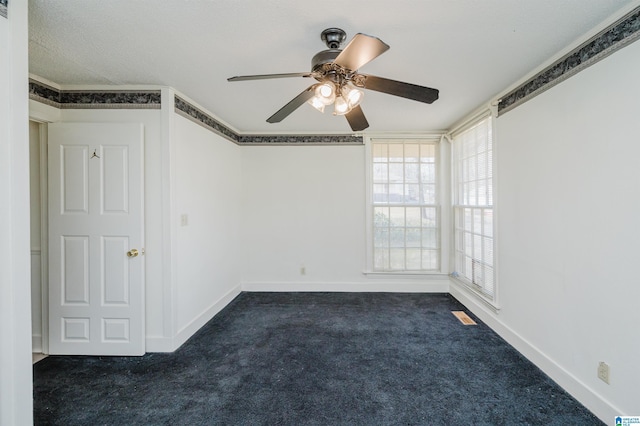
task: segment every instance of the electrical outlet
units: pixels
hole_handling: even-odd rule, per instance
[[[610,374],[610,368],[608,364],[604,362],[600,361],[598,365],[597,374],[598,378],[605,382],[605,383],[609,384]]]
[[[302,275],[306,275],[306,269],[304,266],[300,268],[300,274]]]

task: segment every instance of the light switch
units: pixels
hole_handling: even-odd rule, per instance
[[[188,215],[186,214],[182,214],[180,219],[181,225],[182,226],[187,226],[188,224]]]

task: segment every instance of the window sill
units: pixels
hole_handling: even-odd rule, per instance
[[[452,286],[457,290],[467,297],[476,301],[481,305],[496,314],[499,314],[500,309],[501,309],[497,302],[491,300],[481,293],[475,290],[469,286],[464,282],[454,277],[450,277],[450,281]]]

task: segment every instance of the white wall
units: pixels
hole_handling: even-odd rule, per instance
[[[174,90],[162,88],[162,110],[130,109],[56,109],[31,101],[31,112],[41,120],[71,122],[138,122],[144,124],[145,146],[145,221],[146,309],[146,349],[150,352],[174,351],[240,292],[239,230],[242,177],[240,147],[192,122],[174,113],[173,105]],[[187,215],[188,226],[181,226],[181,214]]]
[[[374,277],[363,275],[366,265],[366,219],[365,146],[337,146],[242,146],[243,172],[243,246],[242,287],[246,291],[448,291],[448,281],[400,278],[395,276]]]
[[[8,18],[0,17],[0,201],[0,299],[0,425],[27,425],[32,423],[32,402],[30,286],[29,175],[28,103],[28,51],[27,2],[10,3]]]
[[[240,293],[240,238],[242,167],[241,162],[240,147],[176,113],[174,117],[173,139],[175,158],[173,182],[175,223],[177,229],[173,255],[175,270],[174,294],[176,298],[177,339],[176,346],[182,343]]]
[[[497,119],[498,217],[498,247],[500,303],[503,308],[498,316],[485,316],[502,333],[604,421],[611,422],[615,415],[637,415],[640,411],[638,384],[640,380],[640,285],[635,266],[640,258],[638,213],[640,209],[640,42],[627,47]],[[606,361],[611,366],[611,383],[607,385],[596,377],[598,361]]]

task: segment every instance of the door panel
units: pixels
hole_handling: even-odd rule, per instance
[[[49,125],[49,134],[50,292],[49,314],[50,334],[49,349],[51,354],[116,355],[143,355],[144,349],[144,258],[140,256],[127,256],[128,252],[134,248],[143,254],[143,132],[141,124],[121,123],[56,123]]]
[[[87,305],[90,303],[89,296],[89,240],[88,236],[61,236],[62,246],[62,268],[61,272],[62,294],[62,298],[61,302],[62,306],[80,305]]]

